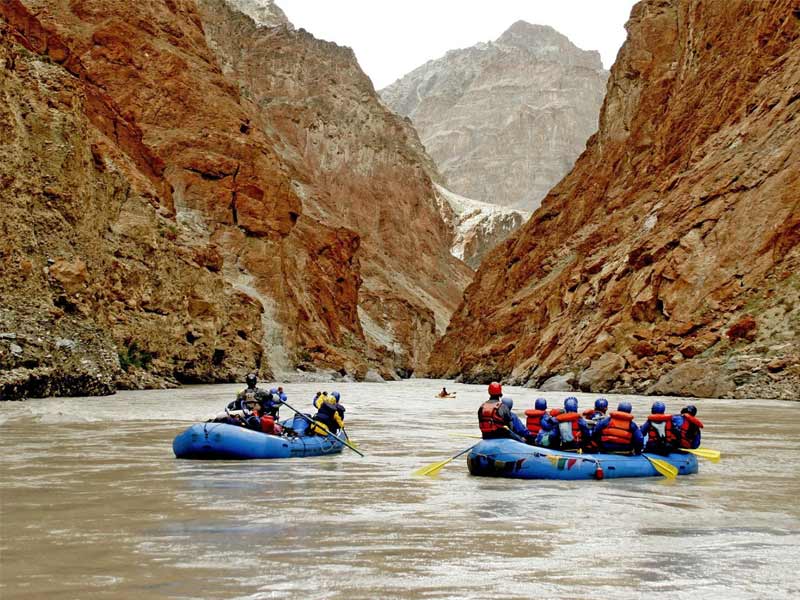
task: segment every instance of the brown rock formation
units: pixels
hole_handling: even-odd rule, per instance
[[[438,213],[435,194],[429,175],[436,172],[411,126],[382,106],[369,80],[360,69],[351,50],[318,40],[304,31],[286,27],[260,28],[249,18],[232,10],[228,0],[199,0],[206,38],[228,78],[237,83],[242,95],[259,108],[253,124],[274,139],[282,162],[291,166],[293,187],[302,199],[304,210],[329,227],[352,229],[361,240],[356,255],[361,265],[362,284],[358,290],[358,325],[347,329],[355,340],[366,338],[384,376],[391,376],[394,369],[407,374],[425,364],[436,337],[442,334],[470,276],[470,270],[448,253],[452,234]],[[315,346],[310,339],[303,347]]]
[[[29,395],[111,393],[117,384],[137,384],[130,376],[144,377],[138,383],[226,380],[258,365],[261,357],[259,307],[251,299],[226,286],[174,239],[171,198],[159,159],[142,143],[142,134],[104,90],[93,83],[81,60],[54,30],[43,25],[18,1],[0,3],[0,127],[4,144],[0,147],[1,232],[0,266],[0,399]],[[120,372],[120,360],[132,369],[131,375]],[[193,314],[196,305],[203,305],[202,316]],[[155,379],[145,376],[141,367],[146,366]]]
[[[409,117],[445,179],[448,189],[466,197],[529,212],[537,208],[546,194],[569,170],[585,147],[586,141],[597,129],[598,113],[605,93],[607,76],[597,52],[580,50],[564,36],[550,27],[517,21],[495,41],[448,52],[444,57],[429,61],[381,91],[382,99],[399,114]]]
[[[373,367],[386,376],[412,371],[425,361],[438,331],[442,332],[470,271],[448,253],[451,234],[439,217],[428,172],[434,172],[412,129],[383,107],[349,51],[293,31],[274,4],[237,1],[273,30],[219,4],[201,13],[195,0],[128,2],[113,0],[6,0],[0,6],[4,35],[3,122],[6,160],[0,168],[3,184],[4,272],[0,351],[9,394],[63,392],[73,364],[61,365],[53,352],[57,331],[70,350],[94,348],[103,391],[111,391],[115,376],[126,385],[151,385],[165,380],[226,381],[252,370],[334,369],[362,378]],[[252,62],[240,58],[226,45],[247,47],[255,53]],[[242,35],[209,47],[216,31]],[[34,369],[49,370],[44,383],[29,386]],[[16,351],[23,337],[36,355],[30,360]],[[368,319],[379,335],[369,337],[361,323]],[[92,393],[91,387],[70,384],[67,391]],[[119,375],[119,360],[132,373]]]
[[[686,395],[718,394],[745,397],[797,397],[800,381],[796,352],[800,338],[800,66],[800,21],[793,1],[707,3],[688,0],[645,0],[633,8],[626,41],[612,70],[599,129],[569,175],[551,192],[533,218],[484,262],[432,358],[433,372],[478,381],[496,374],[535,385],[558,373],[597,369],[607,352],[619,356],[626,364],[615,378],[591,389],[647,391]],[[704,364],[714,380],[698,384],[697,373]],[[767,365],[787,365],[773,373]]]

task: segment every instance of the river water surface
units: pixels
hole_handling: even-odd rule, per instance
[[[474,440],[448,436],[448,432],[477,433],[475,412],[485,396],[483,387],[445,383],[459,395],[454,401],[433,398],[443,382],[414,380],[398,383],[337,385],[347,410],[347,428],[367,458],[350,453],[326,457],[267,461],[215,462],[175,460],[171,440],[189,424],[214,416],[242,386],[200,386],[168,391],[124,392],[108,398],[49,399],[0,404],[0,599],[290,598],[345,599],[633,598],[654,595],[674,598],[800,598],[800,402],[700,400],[698,417],[706,424],[704,446],[723,451],[722,463],[701,462],[699,474],[669,482],[659,478],[573,482],[485,479],[468,476],[464,456],[448,465],[438,478],[412,478],[411,471],[467,448]],[[290,404],[305,411],[320,384],[286,384]],[[536,392],[509,387],[518,414],[533,404]],[[639,423],[653,399],[632,399]],[[677,412],[684,402],[672,399],[667,409]],[[565,394],[548,394],[552,408]],[[578,395],[585,409],[594,397]]]

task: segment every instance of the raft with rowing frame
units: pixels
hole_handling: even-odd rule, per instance
[[[636,456],[598,453],[594,454],[581,454],[531,446],[511,439],[482,440],[472,448],[467,457],[469,473],[476,476],[501,477],[527,479],[575,480],[634,477],[650,477],[661,476],[644,454]],[[694,455],[685,453],[673,453],[667,456],[652,455],[652,457],[669,463],[678,469],[679,476],[698,473],[698,461]]]

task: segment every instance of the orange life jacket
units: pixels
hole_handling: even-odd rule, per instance
[[[529,431],[533,434],[538,434],[541,429],[541,419],[547,412],[543,410],[529,409],[525,411],[526,418],[526,426]]]
[[[490,400],[486,402],[480,407],[478,415],[479,424],[479,428],[482,433],[492,433],[501,429],[504,429],[506,424],[504,419],[499,414],[499,410],[503,402]]]
[[[664,442],[668,445],[673,446],[677,440],[677,436],[673,426],[672,420],[673,416],[665,414],[652,414],[648,416],[648,421],[651,425],[648,429],[648,442],[653,443]],[[660,426],[663,422],[663,427]]]
[[[263,415],[260,419],[261,426],[262,432],[270,434],[275,434],[275,420],[273,416],[269,415]]]
[[[691,448],[692,442],[699,431],[699,430],[703,428],[703,423],[695,417],[687,413],[681,415],[683,419],[679,434],[679,446],[682,448]]]
[[[580,414],[576,412],[562,412],[555,417],[558,423],[561,445],[572,445],[579,446],[582,441],[582,432],[579,426]]]
[[[601,443],[610,443],[628,446],[632,446],[632,433],[630,429],[630,425],[633,420],[633,415],[624,412],[612,411],[610,414],[610,420],[607,426],[603,430],[601,434]]]

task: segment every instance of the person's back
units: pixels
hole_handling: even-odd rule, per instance
[[[492,439],[507,438],[511,437],[510,431],[508,427],[511,423],[510,412],[509,408],[502,403],[502,386],[497,382],[493,382],[488,386],[489,399],[481,405],[478,411],[478,422],[481,433],[483,439]]]
[[[336,392],[329,396],[326,391],[316,397],[313,403],[317,411],[313,418],[313,420],[323,424],[331,433],[336,434],[344,424],[343,418],[345,410],[343,406],[338,403],[337,399],[338,393]],[[318,434],[326,435],[326,433],[323,428],[315,427],[312,432]]]
[[[564,411],[558,414],[555,418],[556,427],[558,434],[558,441],[557,448],[564,450],[574,450],[581,449],[590,436],[590,431],[584,419],[578,412],[578,402],[576,397],[570,397],[564,400]]]
[[[617,411],[612,411],[609,416],[599,422],[594,431],[594,438],[602,451],[614,453],[640,453],[642,446],[642,435],[639,429],[633,421],[632,408],[630,403],[624,401],[619,403]]]
[[[593,407],[585,410],[582,415],[587,422],[592,426],[607,416],[608,401],[604,398],[596,399]]]
[[[686,449],[695,449],[699,447],[701,443],[701,431],[704,427],[702,422],[696,417],[697,411],[695,405],[689,405],[681,409],[681,415],[676,418],[675,424],[677,431],[677,446]]]
[[[534,409],[529,409],[525,411],[526,419],[526,427],[532,435],[537,436],[542,429],[544,420],[546,425],[548,419],[547,410],[547,401],[543,398],[536,398]]]
[[[676,449],[678,443],[677,428],[674,415],[664,413],[666,408],[663,402],[657,401],[652,404],[650,415],[640,429],[645,442],[644,451],[664,455],[668,455]]]

